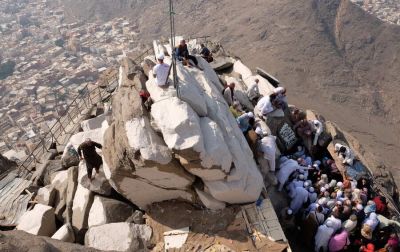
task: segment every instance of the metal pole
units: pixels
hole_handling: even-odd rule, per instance
[[[173,4],[173,0],[170,0],[169,2],[170,16],[170,22],[171,40],[172,58],[173,77],[173,82],[174,86],[177,90],[178,91],[177,83],[176,68],[175,41],[174,19],[174,13]]]

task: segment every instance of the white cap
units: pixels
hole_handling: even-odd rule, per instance
[[[289,208],[288,210],[287,208],[287,213],[288,215],[292,215],[293,213],[293,211]]]
[[[333,222],[330,220],[329,219],[326,223],[327,228],[328,227],[332,227],[333,226]]]
[[[316,190],[312,187],[310,187],[309,190],[310,193],[312,193]]]
[[[263,136],[263,131],[261,127],[259,126],[257,126],[255,130],[255,133],[258,135]]]
[[[360,211],[363,210],[363,205],[361,204],[357,204],[356,207],[356,209]]]
[[[320,190],[321,192],[325,192],[326,190],[326,188],[325,187],[321,187]]]
[[[301,180],[305,180],[305,176],[302,174],[301,174],[297,177]]]
[[[310,186],[311,185],[307,182],[304,182],[304,187],[306,188]]]
[[[253,118],[254,118],[254,116],[253,112],[248,112],[247,115],[248,117]]]
[[[164,60],[164,55],[165,54],[161,53],[157,55],[157,59],[160,60]]]
[[[336,186],[342,188],[343,187],[343,183],[342,182],[338,182]]]

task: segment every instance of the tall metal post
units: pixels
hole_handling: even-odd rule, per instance
[[[172,58],[172,62],[173,80],[174,88],[176,88],[177,92],[179,92],[178,89],[179,89],[177,81],[176,61],[175,48],[175,33],[174,18],[175,12],[174,14],[173,0],[170,0],[169,3],[170,21],[171,40]]]

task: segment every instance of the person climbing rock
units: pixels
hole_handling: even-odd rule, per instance
[[[256,105],[259,98],[260,98],[259,85],[258,87],[259,81],[259,79],[255,79],[253,84],[247,89],[247,95],[249,99],[252,103],[254,105]]]
[[[201,48],[200,55],[209,63],[213,61],[212,53],[210,51],[204,44],[200,44]]]
[[[229,106],[231,106],[236,100],[236,98],[234,94],[235,84],[236,83],[231,83],[224,89],[223,94],[223,95],[225,99]]]
[[[96,171],[96,173],[99,173],[100,166],[103,164],[101,156],[96,152],[96,148],[102,149],[102,145],[98,143],[93,141],[89,138],[87,138],[78,148],[78,153],[81,160],[85,160],[86,164],[87,172],[89,180],[92,181],[92,173],[93,167]]]

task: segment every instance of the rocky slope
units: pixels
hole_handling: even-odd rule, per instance
[[[0,154],[0,175],[4,173],[6,171],[15,167],[16,167],[16,163],[9,160],[5,157]]]
[[[292,104],[317,110],[331,120],[336,122],[359,139],[368,151],[375,152],[398,175],[393,167],[400,166],[400,157],[396,156],[399,145],[398,137],[400,130],[396,125],[400,120],[400,112],[394,108],[400,94],[398,86],[400,67],[399,57],[400,47],[400,27],[386,23],[367,13],[349,0],[332,1],[328,0],[290,0],[274,1],[270,0],[230,1],[181,1],[176,1],[176,28],[180,34],[193,35],[209,35],[222,42],[225,48],[239,56],[252,67],[260,66],[276,76],[289,91]],[[112,17],[125,15],[137,21],[142,42],[168,35],[169,31],[167,9],[167,3],[153,0],[145,1],[122,0],[118,1],[102,1],[83,0],[79,1],[64,1],[68,14],[87,20],[93,17],[106,20]]]

